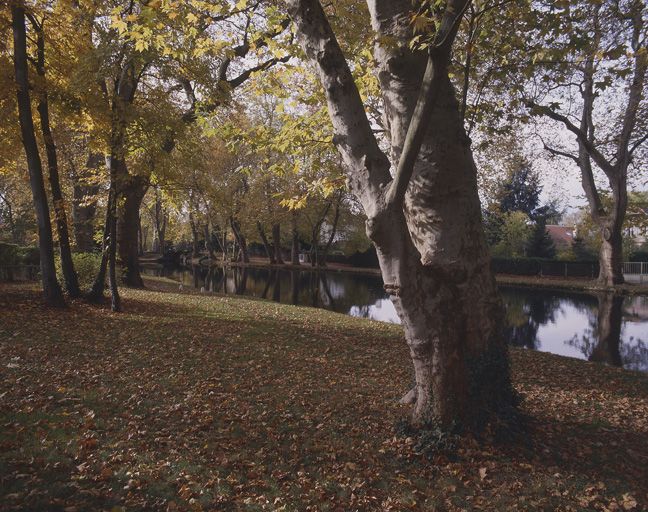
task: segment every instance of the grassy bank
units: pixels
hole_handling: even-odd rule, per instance
[[[455,459],[417,454],[411,439],[395,435],[394,424],[407,413],[407,407],[396,404],[411,380],[409,357],[399,327],[328,312],[244,298],[177,294],[165,280],[148,280],[149,291],[124,290],[124,314],[111,314],[107,309],[77,303],[63,312],[42,309],[35,286],[0,285],[0,510],[289,510],[641,510],[648,505],[648,376],[532,351],[512,350],[514,384],[524,398],[522,409],[530,418],[527,437],[501,446],[464,439]]]

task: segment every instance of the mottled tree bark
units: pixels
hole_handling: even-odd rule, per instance
[[[14,52],[13,58],[14,62],[15,79],[17,87],[17,100],[20,129],[26,156],[34,205],[37,219],[42,285],[45,298],[48,305],[59,307],[64,305],[64,300],[61,288],[57,280],[54,259],[54,250],[49,210],[43,179],[42,164],[37,145],[34,128],[29,90],[26,34],[25,21],[25,9],[21,2],[15,1],[11,5]]]
[[[509,376],[507,347],[501,334],[502,308],[497,294],[482,227],[475,166],[458,105],[447,71],[452,42],[466,1],[449,2],[430,54],[411,50],[410,0],[368,1],[373,27],[379,37],[374,51],[385,109],[385,121],[391,144],[390,157],[380,151],[349,69],[320,4],[315,0],[288,0],[290,13],[296,24],[301,45],[316,67],[327,97],[328,108],[335,132],[334,140],[343,157],[350,188],[362,204],[367,216],[367,233],[376,247],[383,279],[402,322],[413,363],[415,376],[413,424],[421,426],[434,422],[446,428],[453,425],[478,426],[494,416],[511,413],[515,400]],[[394,179],[389,171],[392,165],[397,169]]]

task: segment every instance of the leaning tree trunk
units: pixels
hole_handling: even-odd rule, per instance
[[[274,254],[274,258],[277,264],[283,265],[284,263],[281,250],[281,241],[280,226],[279,222],[272,225],[272,235]]]
[[[257,223],[257,229],[261,238],[266,254],[271,265],[276,264],[275,253],[273,249],[270,245],[262,225],[258,220]]]
[[[414,367],[416,384],[409,396],[415,404],[412,416],[413,425],[424,426],[434,422],[445,429],[457,424],[478,428],[490,419],[514,413],[515,398],[510,381],[507,346],[501,334],[502,315],[482,226],[475,165],[447,69],[456,28],[457,13],[463,12],[466,2],[450,0],[439,28],[440,43],[430,53],[411,51],[410,0],[369,1],[373,27],[380,37],[374,51],[385,108],[385,124],[391,144],[390,158],[380,150],[349,68],[318,0],[288,0],[289,10],[297,26],[300,41],[308,57],[315,64],[327,97],[329,113],[335,132],[334,138],[343,158],[351,191],[359,198],[367,216],[367,233],[376,247],[385,286],[401,319]],[[390,175],[392,164],[397,170],[395,178]]]
[[[51,130],[50,124],[48,95],[46,86],[43,82],[43,91],[41,92],[37,108],[39,115],[43,139],[46,151],[51,191],[57,230],[62,271],[66,289],[71,297],[78,298],[81,294],[77,274],[74,267],[70,245],[70,241],[65,203],[60,183],[57,153],[55,142]],[[37,33],[37,70],[41,80],[45,82],[45,42],[41,25],[35,24]]]
[[[622,367],[622,363],[620,351],[620,342],[623,311],[622,309],[624,296],[611,293],[603,293],[598,295],[597,334],[597,342],[589,358],[590,361],[602,362],[614,366]]]
[[[106,210],[102,239],[102,250],[99,268],[90,291],[87,298],[89,302],[96,303],[102,303],[108,263],[108,258],[110,231],[110,216],[113,209],[112,204],[114,200],[111,187],[109,194]]]
[[[138,253],[138,235],[137,228],[141,205],[149,185],[148,179],[137,175],[129,175],[124,160],[119,160],[117,165],[118,181],[118,189],[123,202],[118,210],[117,239],[119,250],[119,258],[124,271],[123,277],[125,285],[136,288],[143,288],[144,284],[140,273]]]
[[[40,262],[43,291],[47,303],[52,306],[64,306],[64,300],[62,291],[57,280],[54,259],[54,249],[48,203],[43,180],[42,165],[37,145],[34,128],[29,90],[25,19],[25,9],[19,2],[12,2],[11,10],[12,14],[12,25],[14,48],[14,66],[17,89],[17,100],[20,128],[26,156],[34,205],[36,214],[39,240]]]
[[[234,234],[237,243],[239,247],[239,256],[237,259],[245,263],[249,263],[250,261],[245,237],[242,233],[240,229],[240,225],[238,221],[234,219],[234,217],[230,215],[230,225]]]

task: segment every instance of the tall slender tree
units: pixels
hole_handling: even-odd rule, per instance
[[[24,3],[20,0],[12,0],[11,5],[13,38],[14,46],[14,67],[17,90],[17,100],[20,126],[29,172],[31,189],[36,213],[38,229],[42,284],[46,302],[50,305],[59,307],[64,305],[64,300],[61,288],[57,280],[54,259],[54,249],[48,203],[43,178],[42,164],[37,145],[31,108],[30,87],[28,76],[28,61]]]
[[[33,14],[27,14],[36,35],[37,50],[36,55],[36,69],[41,81],[37,110],[39,114],[42,135],[46,151],[50,185],[57,229],[62,271],[66,289],[70,296],[76,298],[81,295],[77,274],[74,267],[71,250],[66,210],[66,204],[61,187],[59,173],[57,150],[50,124],[50,114],[46,74],[45,47],[44,20],[38,20]]]

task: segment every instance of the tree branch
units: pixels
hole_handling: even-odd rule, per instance
[[[532,114],[536,113],[560,122],[577,137],[579,143],[581,143],[597,164],[607,175],[613,175],[615,171],[613,167],[588,138],[586,133],[573,124],[567,117],[554,111],[546,106],[540,105],[530,100],[526,102],[527,107],[532,110]]]
[[[470,0],[449,0],[438,32],[432,47],[429,53],[426,68],[415,109],[411,117],[395,177],[388,191],[386,199],[387,204],[391,206],[401,205],[406,193],[429,121],[432,112],[435,106],[440,89],[444,82],[452,45],[462,18],[467,8],[470,4]]]
[[[368,119],[358,90],[347,62],[325,14],[318,0],[287,0],[288,10],[298,30],[298,39],[307,56],[315,65],[326,96],[328,108],[334,130],[334,142],[342,154],[349,177],[349,186],[361,201],[366,213],[369,217],[374,214],[383,196],[383,187],[391,181],[389,160],[380,149]]]

